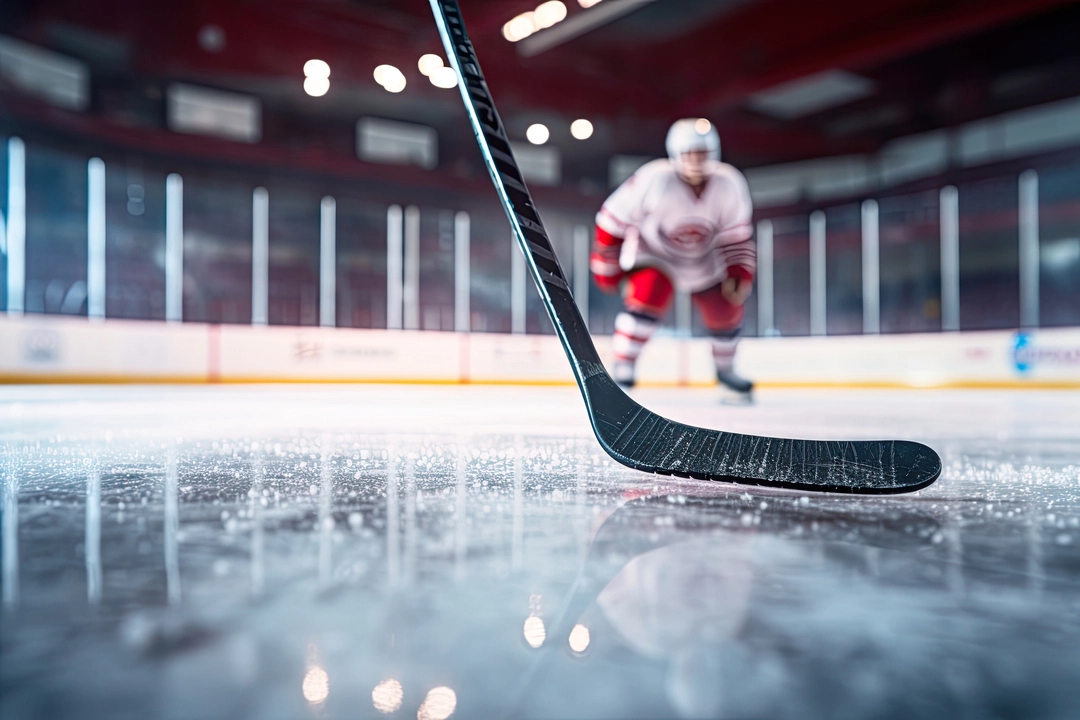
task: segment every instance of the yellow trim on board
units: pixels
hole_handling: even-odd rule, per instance
[[[500,386],[575,386],[573,380],[477,380],[454,378],[303,378],[276,376],[231,376],[212,379],[206,376],[144,376],[73,374],[54,375],[34,374],[0,374],[0,385],[86,384],[90,385],[167,384],[388,384],[415,385],[466,385],[470,384]]]
[[[239,376],[227,376],[212,379],[206,376],[172,375],[151,376],[94,374],[51,375],[39,374],[0,374],[0,385],[63,384],[116,385],[145,384],[181,384],[190,385],[213,384],[389,384],[412,385],[476,385],[497,386],[572,387],[575,382],[568,380],[396,378],[315,378]],[[1020,380],[962,380],[933,384],[913,384],[885,381],[824,382],[804,381],[770,381],[757,383],[756,387],[764,389],[852,389],[897,390],[985,389],[1008,390],[1080,390],[1080,381]],[[716,383],[641,382],[639,388],[692,388],[703,389],[716,387]]]
[[[813,381],[755,381],[755,389],[844,389],[889,390],[916,390],[976,389],[1023,390],[1080,390],[1080,381],[1018,381],[983,381],[971,380],[947,382],[935,384],[910,384],[898,382],[880,381],[827,382]],[[690,383],[686,384],[643,382],[637,385],[642,388],[673,388],[680,387],[703,388],[717,387],[716,383]]]
[[[209,384],[210,380],[205,376],[168,375],[156,376],[147,376],[75,374],[65,375],[24,374],[0,374],[0,384],[22,384],[33,385],[56,384],[100,384],[105,385],[118,384]]]
[[[886,381],[820,382],[806,381],[780,382],[763,382],[755,383],[756,387],[775,389],[881,389],[914,390],[971,389],[1029,390],[1080,390],[1080,381],[1016,380],[960,380],[931,384],[914,384]]]
[[[502,386],[575,386],[573,380],[502,380],[496,379],[484,380],[462,379],[447,379],[383,378],[369,379],[347,378],[324,378],[302,379],[293,378],[230,377],[217,380],[218,384],[393,384],[416,385],[479,385]]]

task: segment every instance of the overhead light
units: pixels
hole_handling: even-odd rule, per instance
[[[303,86],[305,92],[309,95],[315,97],[321,97],[327,93],[330,85],[329,79],[325,77],[310,76],[305,79]]]
[[[534,13],[530,11],[520,14],[503,25],[503,34],[505,38],[511,42],[517,42],[525,38],[534,33],[537,29],[534,19]]]
[[[458,83],[457,75],[452,68],[444,66],[437,69],[429,76],[431,83],[437,87],[448,89],[456,87]]]
[[[593,124],[589,121],[585,119],[578,119],[573,121],[570,127],[571,133],[574,138],[580,140],[585,140],[592,136],[594,129]]]
[[[382,86],[388,91],[394,93],[401,92],[405,87],[407,82],[405,76],[399,69],[394,66],[384,64],[376,67],[373,74],[375,81]]]
[[[391,65],[382,64],[376,67],[373,73],[373,77],[378,84],[384,85],[391,81],[391,79],[402,75],[401,71],[397,68]]]
[[[704,135],[710,131],[711,125],[710,121],[704,118],[698,118],[695,122],[695,129],[699,135]]]
[[[522,13],[503,25],[503,35],[509,42],[517,42],[526,38],[539,30],[548,28],[564,20],[567,16],[567,7],[561,0],[549,0],[537,6],[534,11]]]
[[[601,2],[603,0],[578,0],[579,4],[582,8],[589,8]]]
[[[537,123],[529,126],[526,132],[526,137],[530,143],[537,145],[541,145],[547,142],[550,136],[550,132],[546,126],[539,123]]]
[[[533,22],[538,29],[548,28],[565,19],[567,15],[567,10],[565,5],[559,0],[550,0],[543,3],[536,8],[533,14]]]
[[[325,61],[317,59],[310,59],[304,64],[303,69],[306,78],[303,85],[305,92],[309,95],[315,97],[321,97],[327,93],[330,85],[329,81],[330,67]]]
[[[330,67],[325,61],[317,59],[311,59],[306,62],[303,67],[305,77],[317,77],[328,78],[330,74]]]
[[[198,33],[197,38],[199,46],[205,51],[215,53],[219,52],[224,48],[226,40],[224,31],[220,26],[213,24],[209,24],[201,27]]]
[[[424,54],[419,58],[418,65],[419,70],[423,75],[431,77],[434,72],[445,66],[440,56],[433,54]]]

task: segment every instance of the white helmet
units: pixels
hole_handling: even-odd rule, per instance
[[[682,154],[693,151],[707,151],[709,161],[718,162],[720,158],[720,138],[714,125],[705,118],[688,118],[676,121],[668,131],[666,139],[666,148],[669,158],[675,167],[676,171],[682,174]]]

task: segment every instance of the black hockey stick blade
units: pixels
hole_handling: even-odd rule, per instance
[[[901,493],[917,490],[933,483],[941,472],[940,459],[931,448],[909,441],[818,441],[766,438],[692,427],[663,418],[630,399],[607,374],[573,298],[569,286],[521,174],[468,36],[456,0],[430,0],[447,56],[456,73],[467,113],[491,176],[548,313],[569,360],[584,399],[595,435],[605,451],[620,463],[642,471],[690,478],[815,491],[867,493]]]

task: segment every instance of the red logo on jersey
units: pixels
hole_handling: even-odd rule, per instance
[[[689,222],[678,225],[671,233],[666,233],[663,229],[659,229],[659,233],[664,240],[680,250],[696,250],[701,248],[703,244],[710,240],[714,232],[710,226],[699,222]]]

